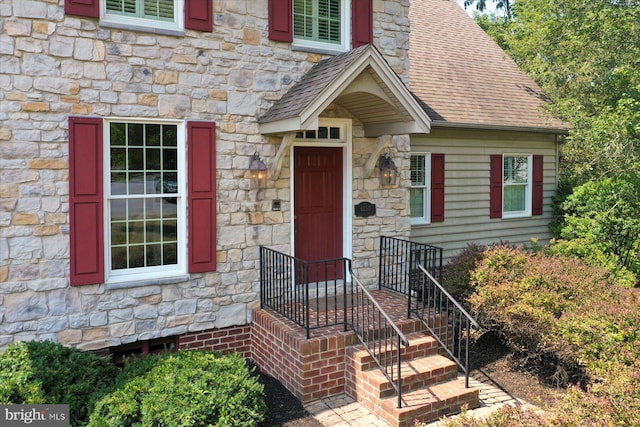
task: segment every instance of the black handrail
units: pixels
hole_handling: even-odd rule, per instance
[[[411,276],[417,269],[418,262],[425,266],[431,273],[435,277],[442,279],[442,257],[443,249],[435,246],[415,242],[387,236],[380,236],[380,243],[379,270],[379,285],[381,289],[384,288],[406,295],[411,299]]]
[[[351,271],[351,295],[350,324],[356,335],[392,386],[396,390],[398,401],[398,408],[402,407],[402,388],[401,367],[402,357],[401,346],[410,346],[407,338],[375,300],[367,289]]]
[[[418,264],[419,274],[414,275],[412,286],[415,304],[408,310],[417,316],[440,344],[462,370],[465,375],[465,386],[469,388],[469,352],[471,328],[479,328],[478,324],[456,300],[452,297],[423,265]]]
[[[307,261],[261,246],[260,251],[260,296],[261,308],[268,307],[301,327],[305,328],[307,340],[312,330],[337,325],[344,325],[345,331],[347,326],[346,313],[346,298],[341,297],[346,294],[346,287],[345,274],[351,269],[351,261],[346,258],[312,261]]]

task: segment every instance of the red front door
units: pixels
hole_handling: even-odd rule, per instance
[[[343,158],[342,148],[316,147],[294,147],[294,188],[294,217],[295,249],[296,257],[309,261],[341,258],[343,254]]]

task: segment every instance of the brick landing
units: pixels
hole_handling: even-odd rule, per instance
[[[394,409],[394,405],[383,401],[384,391],[377,396],[368,395],[364,390],[369,386],[361,386],[365,382],[377,382],[375,370],[371,372],[354,368],[355,365],[363,366],[368,364],[357,362],[354,366],[352,355],[362,350],[357,348],[359,342],[353,332],[344,332],[341,326],[312,331],[310,339],[306,339],[306,332],[299,326],[268,309],[254,311],[251,335],[251,356],[264,373],[277,379],[300,400],[305,403],[346,393],[360,401],[377,415],[386,418],[392,426],[410,425],[415,417],[425,420],[435,419],[443,414],[457,411],[462,404],[468,403],[471,408],[478,405],[478,392],[474,389],[460,389],[456,384],[455,391],[461,395],[452,395],[451,384],[437,384],[422,377],[411,381],[412,389],[406,391],[411,407],[400,411]],[[406,351],[412,354],[415,367],[421,363],[418,358],[423,356],[434,358],[443,363],[437,356],[437,347],[431,344],[425,345],[424,340],[434,340],[424,333],[423,325],[419,321],[406,319],[406,298],[391,292],[382,290],[372,292],[375,299],[405,334],[423,335],[424,339],[417,339],[422,343]],[[442,380],[455,382],[455,366],[449,366]],[[424,399],[419,393],[421,387],[427,395],[435,396],[435,400]],[[440,387],[447,393],[441,398],[436,395]],[[436,365],[427,376],[435,376]],[[378,412],[384,407],[389,416]],[[418,407],[418,405],[429,405],[429,408]]]

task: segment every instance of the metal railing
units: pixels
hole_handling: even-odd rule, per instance
[[[398,403],[398,408],[402,407],[402,383],[401,370],[402,354],[401,347],[409,345],[409,341],[375,300],[366,288],[351,271],[351,298],[349,323],[358,338],[397,393]]]
[[[458,365],[465,374],[465,386],[469,388],[469,349],[471,328],[479,328],[478,324],[464,309],[442,286],[425,267],[418,263],[419,273],[412,275],[413,304],[409,308],[409,313],[416,315],[450,356]]]
[[[442,275],[442,257],[443,249],[439,247],[381,235],[380,242],[379,269],[379,286],[411,297],[411,275],[416,272],[418,263],[422,264],[433,276],[441,279]]]
[[[338,325],[344,325],[345,331],[347,326],[346,313],[346,287],[345,274],[351,269],[351,261],[346,258],[312,261],[305,261],[265,247],[260,246],[260,295],[261,307],[268,307],[306,330],[307,339],[310,338],[310,330]]]

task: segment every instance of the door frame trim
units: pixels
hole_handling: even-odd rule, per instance
[[[291,253],[295,255],[295,235],[294,224],[295,202],[295,182],[294,149],[296,146],[319,147],[342,147],[343,161],[343,215],[342,213],[343,223],[342,256],[346,258],[352,258],[353,244],[353,238],[351,209],[353,197],[352,194],[353,189],[352,176],[352,120],[341,118],[319,118],[319,126],[339,126],[344,129],[344,139],[340,142],[330,142],[322,140],[314,141],[302,141],[294,139],[289,149],[290,183],[290,198],[291,202],[290,215],[290,247],[293,249]]]

